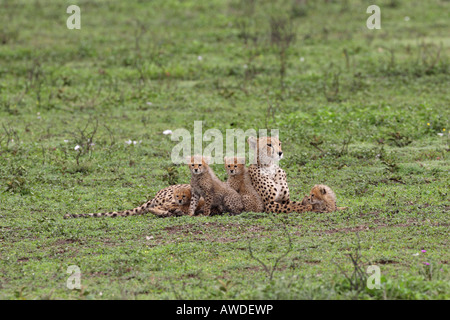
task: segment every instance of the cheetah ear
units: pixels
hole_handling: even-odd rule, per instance
[[[245,157],[236,157],[237,164],[244,164],[245,166]]]
[[[225,156],[224,159],[223,157],[224,163],[225,165],[229,163],[230,161],[230,157]]]
[[[211,157],[209,156],[203,156],[203,160],[206,164],[210,164],[211,160]]]
[[[192,156],[188,156],[187,158],[188,164],[200,164],[203,160],[206,164],[206,158],[201,155],[194,155]]]
[[[247,141],[251,149],[252,147],[252,149],[256,148],[257,140],[255,137],[251,136],[252,137],[249,137]]]
[[[320,188],[320,190],[322,194],[326,194],[326,189],[324,188]]]

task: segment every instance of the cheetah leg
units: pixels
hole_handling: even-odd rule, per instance
[[[237,194],[238,195],[231,195],[225,196],[223,202],[224,200],[225,210],[228,211],[233,215],[240,214],[244,210],[244,206],[243,206],[241,197]]]
[[[205,216],[209,216],[211,213],[211,209],[213,201],[213,196],[208,194],[204,196],[205,203],[203,209],[203,213]],[[192,202],[192,199],[191,200]]]
[[[311,203],[313,208],[313,210],[311,211],[321,213],[330,212],[333,210],[328,208],[327,207],[323,201],[316,201],[313,203]]]
[[[253,202],[255,202],[251,195],[243,194],[241,196],[244,207],[244,212],[257,212],[256,209],[257,204]]]
[[[172,214],[168,211],[163,209],[162,207],[158,206],[153,206],[155,207],[150,207],[148,211],[158,216],[165,217],[169,216]]]
[[[188,212],[189,216],[193,216],[198,205],[200,197],[201,196],[193,192],[192,195]]]
[[[256,173],[254,176],[251,176],[253,186],[254,186],[257,192],[260,196],[265,206],[272,202],[283,203],[289,203],[289,189],[285,180],[283,181],[286,175],[281,173],[277,175],[278,184],[273,180],[267,176]]]
[[[290,198],[289,188],[286,181],[286,174],[284,171],[276,174],[273,181],[275,186],[273,187],[277,189],[277,194],[275,198],[275,201],[283,203],[285,202],[289,202]]]
[[[202,213],[203,215],[203,209],[205,202],[203,198],[204,197],[200,197],[195,211],[197,213]]]

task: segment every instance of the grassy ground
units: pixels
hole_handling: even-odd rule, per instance
[[[449,66],[449,1],[372,1],[381,7],[381,30],[366,29],[366,1],[151,1],[67,1],[66,5],[50,0],[19,1],[1,0],[0,5],[0,282],[0,299],[278,299],[450,299],[448,235],[449,225]],[[350,210],[328,214],[294,214],[285,216],[251,213],[234,216],[159,218],[151,215],[116,219],[62,219],[65,213],[82,213],[130,209],[152,198],[157,191],[173,183],[189,183],[189,169],[171,164],[170,154],[175,142],[161,132],[184,127],[192,132],[195,120],[203,120],[203,129],[279,129],[285,155],[280,165],[286,170],[292,199],[301,199],[315,183],[325,183],[336,191],[339,206],[348,206]],[[381,289],[369,289],[361,282],[347,279],[355,269],[366,271],[367,265],[378,265],[381,272]],[[65,6],[77,3],[81,9],[81,30],[67,30]],[[68,290],[66,268],[76,264],[81,270],[81,290]],[[226,179],[222,165],[213,165],[218,177]],[[349,254],[361,258],[352,264]]]

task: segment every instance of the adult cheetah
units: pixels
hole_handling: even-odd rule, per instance
[[[283,155],[281,143],[277,137],[263,137],[257,138],[253,137],[249,137],[248,142],[249,146],[254,152],[256,159],[256,164],[252,164],[247,168],[253,185],[263,200],[266,212],[283,213],[314,211],[311,204],[303,204],[299,202],[290,201],[289,196],[289,189],[287,183],[285,171],[278,166],[277,162],[282,159]]]

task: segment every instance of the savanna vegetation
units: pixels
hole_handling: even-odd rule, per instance
[[[92,1],[0,0],[0,299],[449,299],[449,133],[449,1],[389,0],[379,1],[221,0]],[[131,209],[152,198],[157,191],[169,185],[190,182],[189,168],[171,163],[170,152],[176,144],[164,131],[185,128],[192,132],[195,121],[203,121],[203,129],[279,129],[284,155],[280,165],[287,173],[292,199],[301,200],[314,184],[322,183],[334,188],[339,204],[350,209],[327,214],[308,213],[283,215],[252,213],[230,216],[160,218],[150,215],[112,219],[62,219],[65,213],[85,213]],[[81,30],[68,30],[66,8],[73,3],[81,8]],[[381,30],[366,28],[367,6],[377,4],[381,9]],[[81,289],[67,289],[68,268],[74,264],[81,269]],[[366,284],[370,264],[381,268],[381,289],[369,289]],[[222,164],[212,165],[221,180],[227,178]]]

